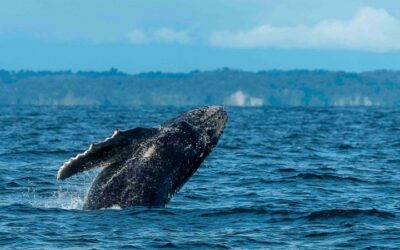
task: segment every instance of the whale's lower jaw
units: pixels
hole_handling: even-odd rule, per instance
[[[113,207],[117,206],[123,208],[132,206],[165,207],[172,197],[192,176],[217,143],[227,121],[227,114],[222,107],[213,106],[197,109],[183,114],[153,129],[139,128],[123,131],[104,141],[107,143],[99,143],[68,163],[64,164],[60,170],[59,175],[68,177],[76,173],[92,168],[97,162],[101,162],[105,167],[97,176],[90,189],[85,201],[83,209],[90,210]]]

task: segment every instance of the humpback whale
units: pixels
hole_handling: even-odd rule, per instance
[[[91,144],[89,149],[66,162],[61,166],[57,174],[57,178],[62,180],[84,171],[97,167],[105,168],[97,175],[85,199],[83,209],[92,210],[117,206],[124,208],[132,206],[163,207],[169,202],[171,198],[189,179],[196,171],[207,156],[216,145],[223,131],[228,117],[226,112],[222,106],[207,106],[187,112],[160,125],[152,128],[139,127],[123,131],[116,130],[112,136],[98,143]]]

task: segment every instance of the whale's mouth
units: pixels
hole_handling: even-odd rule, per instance
[[[194,126],[200,126],[198,127],[208,126],[212,127],[220,124],[224,125],[227,119],[227,114],[223,106],[206,106],[203,108],[197,109],[193,111],[187,113],[188,118],[187,116],[188,122],[189,122]]]
[[[208,112],[212,114],[208,116],[205,121],[205,126],[209,126],[208,129],[210,129],[214,131],[214,135],[218,137],[223,133],[224,128],[227,121],[227,114],[223,106],[210,106],[212,107],[208,107]]]
[[[196,109],[185,113],[178,117],[168,121],[161,125],[167,127],[171,125],[176,124],[182,121],[188,123],[194,127],[196,127],[204,131],[213,131],[215,135],[219,136],[222,132],[224,128],[225,124],[227,120],[227,112],[225,111],[223,106],[204,106],[206,107]]]

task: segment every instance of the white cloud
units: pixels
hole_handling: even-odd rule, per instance
[[[156,41],[167,42],[183,43],[187,43],[191,40],[190,39],[187,33],[183,31],[177,31],[173,29],[169,28],[160,28],[162,29],[155,30],[152,34]]]
[[[400,50],[400,20],[392,16],[385,9],[377,9],[370,7],[361,7],[350,20],[324,20],[312,26],[301,25],[295,26],[274,26],[267,24],[255,27],[248,30],[232,31],[221,31],[213,32],[209,40],[211,45],[223,47],[252,48],[260,47],[279,48],[310,48],[333,49],[344,49],[383,52],[389,51]]]
[[[155,42],[164,43],[178,43],[182,44],[189,43],[191,39],[187,31],[178,31],[171,28],[163,27],[165,28],[161,28],[153,30],[145,31],[138,29],[131,31],[128,36],[130,42],[136,44],[149,42],[151,43]]]
[[[136,29],[132,31],[129,34],[129,41],[132,43],[138,44],[140,43],[144,43],[145,41],[145,36],[144,32],[138,29]]]

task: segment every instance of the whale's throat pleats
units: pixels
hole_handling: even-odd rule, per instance
[[[72,158],[61,166],[57,174],[57,179],[65,179],[77,173],[85,171],[95,167],[106,167],[117,162],[121,162],[121,163],[131,156],[132,150],[139,146],[141,142],[158,133],[159,129],[155,128],[142,128],[137,128],[124,131],[115,131],[112,136],[98,143],[91,144],[88,150]]]

